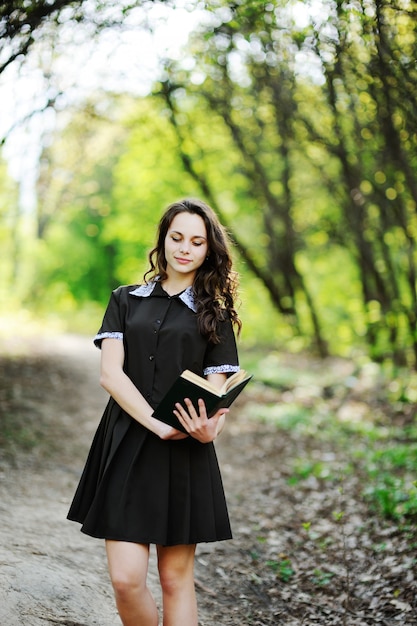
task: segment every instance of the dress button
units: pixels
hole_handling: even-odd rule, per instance
[[[153,361],[155,357],[153,356],[155,355],[150,355],[149,358],[150,361]]]

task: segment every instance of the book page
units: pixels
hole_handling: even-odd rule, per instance
[[[241,369],[228,378],[224,384],[221,389],[222,393],[225,393],[231,389],[237,384],[240,382],[247,376],[247,372],[245,370]]]
[[[204,378],[199,376],[193,372],[189,370],[185,370],[181,375],[181,377],[212,393],[217,396],[221,396],[231,389],[248,375],[245,370],[240,370],[228,378],[220,389],[216,387],[211,383]]]
[[[221,397],[222,391],[217,388],[204,378],[199,376],[193,372],[189,370],[185,370],[181,375],[181,377],[214,394],[215,395]]]

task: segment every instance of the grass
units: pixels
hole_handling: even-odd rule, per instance
[[[380,516],[401,523],[417,518],[417,438],[416,401],[417,374],[407,370],[401,371],[368,362],[356,363],[338,359],[330,359],[322,362],[303,356],[281,354],[272,352],[266,355],[252,351],[242,356],[243,366],[254,374],[254,383],[259,385],[253,392],[257,400],[249,405],[247,410],[252,417],[274,425],[278,430],[291,431],[331,448],[334,452],[317,459],[317,452],[308,457],[294,458],[288,482],[292,485],[311,479],[340,481],[344,477],[355,473],[362,486],[362,495],[372,510]],[[262,391],[262,386],[266,390],[272,388],[277,392],[274,400]]]

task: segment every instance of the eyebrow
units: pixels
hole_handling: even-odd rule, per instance
[[[206,237],[202,235],[192,235],[191,239],[199,238],[197,239],[202,239],[206,241],[207,241]],[[181,236],[184,236],[182,232],[181,231],[171,230],[168,232],[171,234],[177,234]]]

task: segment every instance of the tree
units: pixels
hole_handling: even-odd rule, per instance
[[[307,303],[316,344],[324,354],[325,339],[318,320],[323,314],[301,268],[303,256],[311,254],[311,232],[321,230],[328,242],[328,255],[335,246],[345,247],[357,267],[367,339],[373,358],[379,359],[391,355],[397,363],[417,362],[417,335],[415,223],[417,137],[415,131],[417,76],[414,60],[417,52],[416,4],[412,2],[360,1],[352,2],[334,1],[323,4],[323,11],[303,26],[291,20],[287,2],[211,3],[213,19],[194,42],[195,67],[188,71],[178,66],[167,66],[167,78],[159,91],[167,105],[182,151],[183,161],[206,194],[217,195],[195,157],[205,151],[204,144],[195,149],[195,128],[183,122],[189,105],[185,103],[184,92],[190,95],[207,114],[221,119],[235,153],[233,161],[247,181],[245,204],[258,212],[255,229],[264,242],[263,259],[239,231],[239,220],[234,220],[234,236],[250,268],[261,279],[281,313],[292,315],[299,326],[301,305]],[[307,183],[312,207],[318,197],[323,202],[306,228],[296,217],[303,202],[303,190],[298,189],[300,180]]]
[[[82,109],[76,113],[56,140],[42,151],[37,188],[37,208],[34,215],[36,240],[36,275],[32,277],[32,285],[37,298],[40,302],[49,290],[59,292],[61,298],[68,298],[78,303],[91,301],[100,302],[108,297],[108,292],[118,284],[117,274],[118,236],[107,237],[107,221],[116,209],[113,197],[115,168],[128,136],[120,121],[119,117],[125,106],[114,98],[112,102],[114,110],[119,112],[110,116],[98,115],[96,109],[97,103],[92,98]]]
[[[0,74],[12,63],[21,57],[25,56],[35,41],[43,25],[50,20],[58,24],[63,10],[68,8],[74,11],[73,16],[74,20],[81,15],[79,11],[84,0],[65,0],[25,2],[21,0],[7,0],[0,5]]]
[[[129,97],[114,98],[108,103],[109,117],[102,117],[103,102],[92,100],[72,118],[66,128],[42,154],[37,192],[38,204],[36,215],[36,254],[33,264],[36,270],[31,278],[31,297],[40,302],[47,294],[59,293],[56,304],[59,309],[59,298],[82,305],[91,302],[106,303],[109,291],[119,284],[140,280],[148,264],[147,256],[154,243],[156,229],[162,209],[176,198],[188,195],[196,195],[197,189],[183,173],[175,147],[175,138],[167,121],[151,100],[136,101]],[[100,109],[102,115],[97,115],[96,106]]]
[[[141,113],[144,126],[155,131],[152,136],[143,132],[136,143],[136,131],[122,129],[128,145],[130,131],[135,148],[129,153],[142,167],[140,176],[147,188],[138,192],[134,161],[124,158],[118,153],[103,166],[91,162],[90,176],[100,178],[101,201],[108,195],[113,203],[110,218],[94,223],[101,235],[94,242],[104,249],[113,240],[112,276],[128,264],[127,258],[134,242],[129,230],[134,228],[136,201],[140,207],[148,188],[160,199],[180,188],[198,191],[217,208],[248,268],[268,292],[274,306],[300,336],[309,340],[323,356],[329,344],[337,349],[348,327],[348,342],[366,342],[373,359],[393,358],[398,363],[417,364],[416,222],[417,188],[415,177],[417,153],[416,114],[417,74],[415,67],[417,40],[416,2],[401,0],[330,0],[317,9],[317,3],[305,3],[309,18],[302,23],[292,13],[293,3],[280,0],[235,2],[215,0],[207,4],[207,17],[188,48],[185,63],[166,62],[164,78],[154,86],[159,105],[150,97],[149,104],[161,121]],[[39,237],[43,238],[65,205],[85,230],[94,216],[75,192],[76,213],[63,202],[50,201],[58,179],[51,177],[53,158],[44,151],[45,165],[40,182],[42,202],[38,210]],[[99,12],[82,13],[95,30],[95,24],[121,25],[123,12],[131,5],[112,7],[106,1],[98,6]],[[161,183],[147,165],[156,153]],[[165,139],[161,151],[156,145],[161,132]],[[83,183],[83,173],[77,173],[77,183]],[[170,132],[164,125],[169,120]]]
[[[37,114],[65,109],[74,104],[76,86],[72,90],[72,94],[64,93],[71,90],[70,85],[60,86],[63,80],[55,75],[56,60],[63,56],[63,47],[75,45],[80,47],[85,43],[98,42],[101,35],[111,32],[133,30],[139,27],[152,29],[152,20],[148,20],[147,10],[158,4],[174,6],[176,0],[125,0],[115,3],[111,0],[36,0],[32,2],[21,0],[7,0],[0,5],[0,75],[13,80],[21,74],[37,75],[38,84],[43,74],[43,84],[37,97],[32,93],[32,104],[16,115],[10,128],[4,130],[0,141],[3,146],[15,128],[20,128]],[[9,75],[6,70],[12,68],[16,71]],[[115,49],[117,46],[117,38],[113,38]],[[20,71],[26,63],[26,73]]]
[[[367,322],[367,338],[374,358],[381,358],[389,351],[397,362],[404,363],[410,358],[409,347],[414,351],[413,363],[417,364],[417,322],[415,209],[417,205],[417,189],[415,175],[417,164],[416,110],[417,78],[415,59],[417,48],[416,3],[383,1],[347,3],[334,1],[327,23],[320,28],[313,27],[314,50],[321,63],[325,79],[323,93],[331,123],[325,127],[305,115],[304,119],[311,141],[326,147],[329,157],[337,160],[339,167],[338,183],[332,183],[342,210],[342,218],[338,228],[338,237],[355,257],[361,279],[363,303]]]
[[[10,178],[7,173],[6,163],[0,160],[0,245],[2,252],[0,264],[1,274],[3,278],[1,290],[4,294],[3,302],[7,301],[6,293],[10,284],[14,284],[18,273],[19,251],[18,253],[19,239],[18,231],[19,225],[19,221],[17,197],[17,186]]]
[[[104,29],[121,27],[129,13],[136,8],[159,2],[168,4],[169,0],[137,0],[114,3],[110,0],[97,0],[91,3],[86,0],[36,0],[29,2],[22,0],[6,0],[0,4],[0,74],[11,64],[26,56],[36,41],[44,34],[46,26],[53,26],[57,30],[69,23],[89,25],[89,32],[93,35]]]
[[[189,73],[170,65],[167,69],[167,78],[158,91],[168,107],[172,123],[177,132],[184,168],[198,181],[203,192],[220,211],[215,189],[192,156],[190,145],[195,139],[195,124],[190,122],[187,129],[183,120],[189,105],[184,102],[183,93],[190,93],[208,113],[222,120],[224,133],[230,138],[230,149],[235,152],[235,167],[246,180],[245,191],[246,216],[251,213],[252,226],[248,226],[248,220],[234,220],[231,226],[233,237],[247,265],[267,290],[276,309],[290,319],[298,332],[312,335],[317,350],[323,357],[327,352],[315,303],[304,276],[297,264],[297,254],[302,243],[295,226],[293,217],[295,202],[293,181],[296,175],[296,164],[299,154],[297,131],[296,76],[292,57],[297,50],[297,44],[275,7],[275,3],[250,3],[223,6],[218,12],[214,11],[215,25],[210,24],[205,35],[194,39],[193,55],[199,62]],[[310,312],[307,327],[303,329],[300,314],[302,306]],[[198,69],[205,79],[193,89],[193,77]],[[204,152],[204,146],[200,145],[194,152]],[[227,215],[222,215],[223,220],[228,223]],[[263,244],[260,251],[258,243],[259,239]]]

